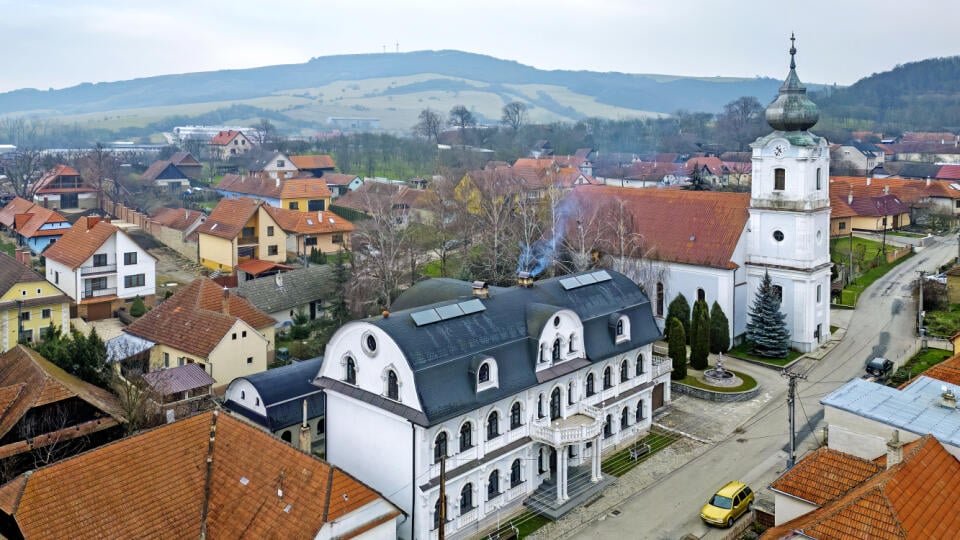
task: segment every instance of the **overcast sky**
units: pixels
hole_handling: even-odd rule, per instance
[[[905,62],[960,54],[956,33],[956,0],[834,0],[830,1],[718,0],[357,0],[166,0],[158,2],[103,0],[52,0],[46,1],[0,0],[0,92],[23,87],[60,88],[84,82],[114,81],[154,75],[303,62],[314,56],[388,52],[434,49],[456,49],[509,59],[544,69],[566,69],[707,76],[768,76],[782,79],[787,74],[790,31],[797,32],[798,71],[802,81],[845,84]]]

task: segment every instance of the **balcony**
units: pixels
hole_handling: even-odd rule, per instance
[[[114,288],[105,288],[101,289],[84,289],[82,292],[81,299],[101,297],[116,295],[118,289]]]
[[[556,419],[552,421],[542,420],[536,422],[532,425],[530,435],[534,440],[558,448],[564,445],[574,444],[593,440],[601,434],[603,426],[603,414],[601,410],[579,401],[574,408],[574,412],[565,418]]]
[[[238,239],[238,245],[259,245],[259,237],[255,236],[239,236]]]
[[[672,371],[672,361],[669,357],[654,355],[652,359],[652,376],[654,379],[662,375]]]
[[[99,274],[103,274],[116,273],[117,269],[117,264],[107,264],[109,265],[89,266],[83,266],[80,268],[82,276],[86,276]]]

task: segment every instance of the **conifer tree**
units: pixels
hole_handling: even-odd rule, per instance
[[[725,314],[716,300],[711,307],[710,318],[710,324],[711,328],[710,335],[710,352],[715,354],[728,352],[730,345],[729,322]]]
[[[691,323],[691,330],[690,343],[691,347],[690,364],[694,369],[701,370],[707,369],[710,344],[710,323],[708,307],[704,300],[697,300],[694,305]]]
[[[780,310],[780,299],[774,290],[769,273],[766,273],[749,312],[750,319],[747,325],[747,339],[751,344],[753,353],[767,358],[785,358],[788,352],[790,335],[785,322],[785,315]]]
[[[687,361],[686,338],[681,321],[675,317],[671,317],[668,321],[667,327],[669,331],[668,350],[668,355],[672,360],[672,364],[673,370],[671,374],[671,379],[678,380],[686,378],[687,369]]]
[[[667,312],[667,321],[674,317],[680,321],[683,327],[685,336],[690,336],[690,325],[691,311],[689,303],[681,292],[670,303]],[[669,325],[666,326],[666,337],[669,337]]]

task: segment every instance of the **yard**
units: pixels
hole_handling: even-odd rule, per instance
[[[944,350],[929,348],[928,350],[919,352],[898,369],[890,381],[889,385],[895,387],[918,375],[932,366],[940,363],[952,356],[952,352]]]
[[[927,334],[931,336],[940,336],[949,337],[960,331],[960,304],[951,304],[947,310],[939,310],[935,311],[929,310],[925,312],[924,323],[927,329]]]
[[[733,357],[776,366],[783,367],[800,357],[803,353],[793,350],[789,350],[786,358],[781,359],[764,357],[752,354],[749,343],[745,342],[735,347],[731,348],[727,354]]]
[[[881,252],[883,247],[882,243],[856,237],[852,237],[853,247],[853,261],[855,268],[855,274],[858,270],[861,274],[856,278],[841,291],[838,304],[846,306],[855,306],[860,294],[875,281],[899,264],[914,255],[911,253],[891,263],[882,262]],[[831,240],[831,259],[835,264],[848,266],[850,262],[851,237]],[[893,249],[888,245],[887,250]]]

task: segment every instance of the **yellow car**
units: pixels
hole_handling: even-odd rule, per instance
[[[731,526],[734,520],[752,508],[754,494],[749,486],[741,482],[731,481],[716,492],[701,510],[700,516],[702,520],[708,524],[727,527]]]

